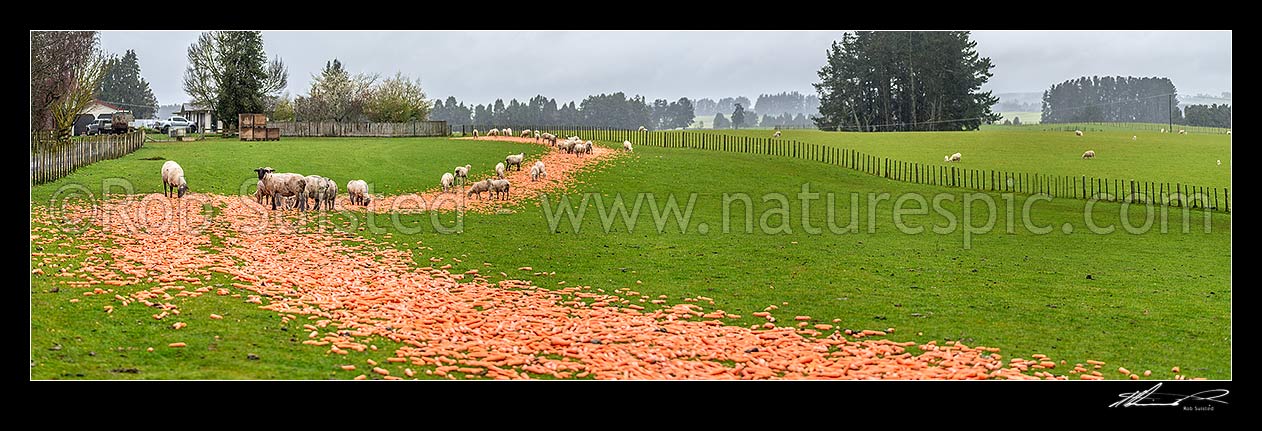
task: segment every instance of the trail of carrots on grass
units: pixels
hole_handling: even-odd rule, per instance
[[[84,289],[84,295],[111,295],[117,306],[150,306],[159,321],[180,315],[171,299],[211,293],[235,296],[232,289],[206,286],[214,272],[232,277],[236,290],[245,290],[246,300],[278,314],[283,321],[305,321],[306,344],[330,354],[351,356],[366,351],[365,337],[380,336],[403,344],[384,365],[433,366],[431,373],[451,378],[527,379],[545,375],[561,378],[640,379],[1067,379],[1049,372],[1058,364],[1044,356],[1004,361],[998,349],[947,342],[894,342],[882,331],[844,331],[807,316],[782,317],[795,326],[776,326],[772,306],[754,315],[769,322],[748,329],[727,323],[741,316],[700,306],[713,300],[697,296],[673,305],[660,297],[641,307],[643,295],[628,288],[604,290],[601,286],[572,286],[549,290],[518,280],[489,281],[480,270],[497,271],[493,264],[454,274],[440,257],[430,257],[431,266],[417,267],[409,250],[401,250],[333,228],[300,234],[291,213],[264,211],[250,198],[195,194],[180,200],[154,194],[103,200],[98,209],[69,205],[62,216],[85,227],[83,233],[37,226],[32,233],[32,244],[66,244],[72,234],[87,257],[79,268],[34,276],[68,278],[59,283]],[[1100,379],[1103,362],[1093,361],[1088,365],[1077,364],[1068,372],[1084,379]],[[98,286],[126,286],[153,281],[159,285],[124,296]],[[46,207],[32,206],[32,224],[53,224],[55,217]],[[372,361],[370,372],[392,380],[399,377]],[[47,263],[74,256],[32,254]],[[203,214],[202,203],[221,209],[213,219]],[[181,322],[217,316],[179,316]],[[411,378],[416,373],[408,367],[403,373]],[[351,365],[340,369],[361,374]]]

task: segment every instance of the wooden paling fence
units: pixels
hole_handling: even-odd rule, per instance
[[[1103,201],[1192,208],[1230,212],[1230,195],[1228,189],[1190,184],[1128,179],[1114,179],[1083,176],[1055,175],[969,168],[902,161],[868,154],[850,149],[783,139],[748,137],[699,132],[618,130],[593,128],[544,128],[537,129],[554,134],[560,139],[575,135],[587,139],[618,143],[628,140],[635,146],[696,149],[799,158],[842,167],[894,180],[930,185],[966,188],[976,190],[1048,195],[1054,197],[1085,199],[1093,198]]]
[[[451,132],[446,121],[416,121],[400,123],[344,122],[271,122],[267,125],[280,129],[280,136],[287,137],[415,137],[448,136]]]
[[[130,153],[144,145],[145,135],[143,129],[120,135],[100,135],[64,142],[55,141],[47,132],[33,134],[31,141],[31,177],[32,185],[53,181],[68,175],[78,168],[98,161],[118,158]]]

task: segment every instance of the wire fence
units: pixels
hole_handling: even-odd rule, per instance
[[[870,154],[851,149],[784,139],[751,137],[695,131],[645,131],[592,128],[563,128],[524,126],[508,126],[516,130],[532,129],[554,134],[561,140],[577,135],[583,139],[619,143],[626,140],[637,146],[690,149],[798,158],[841,167],[888,179],[927,185],[954,187],[983,191],[1008,192],[1056,197],[1192,208],[1230,213],[1230,196],[1228,188],[1158,181],[1047,174],[984,169],[974,169],[955,166],[902,161]]]

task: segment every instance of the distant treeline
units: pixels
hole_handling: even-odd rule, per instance
[[[568,127],[602,127],[620,129],[635,129],[642,126],[653,130],[687,127],[695,116],[693,102],[685,97],[672,102],[660,98],[650,103],[642,96],[628,97],[622,92],[589,96],[578,103],[558,104],[555,99],[537,95],[524,103],[513,99],[506,104],[501,98],[488,105],[467,105],[452,97],[436,101],[428,119],[446,121],[453,127],[471,125],[475,127],[518,126],[530,125]]]
[[[1177,90],[1169,78],[1159,77],[1103,77],[1093,76],[1074,79],[1054,85],[1043,93],[1041,123],[1094,122],[1137,122],[1160,123],[1170,121],[1173,114],[1175,122],[1179,121]]]
[[[1182,122],[1175,121],[1176,123],[1195,126],[1231,128],[1231,105],[1227,104],[1214,104],[1212,105],[1190,105],[1184,109]]]
[[[735,109],[735,105],[739,104],[746,109],[754,111],[764,115],[801,114],[812,115],[818,111],[819,99],[817,95],[804,95],[796,91],[776,94],[760,94],[756,100],[756,104],[752,104],[748,98],[743,96],[722,98],[717,101],[709,98],[698,99],[694,102],[696,115],[712,115],[720,113],[730,115]]]

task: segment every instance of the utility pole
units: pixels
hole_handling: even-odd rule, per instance
[[[1168,97],[1168,115],[1169,129],[1173,134],[1173,125],[1172,120],[1173,116],[1172,112],[1173,112],[1172,104],[1173,94],[1169,94]]]

